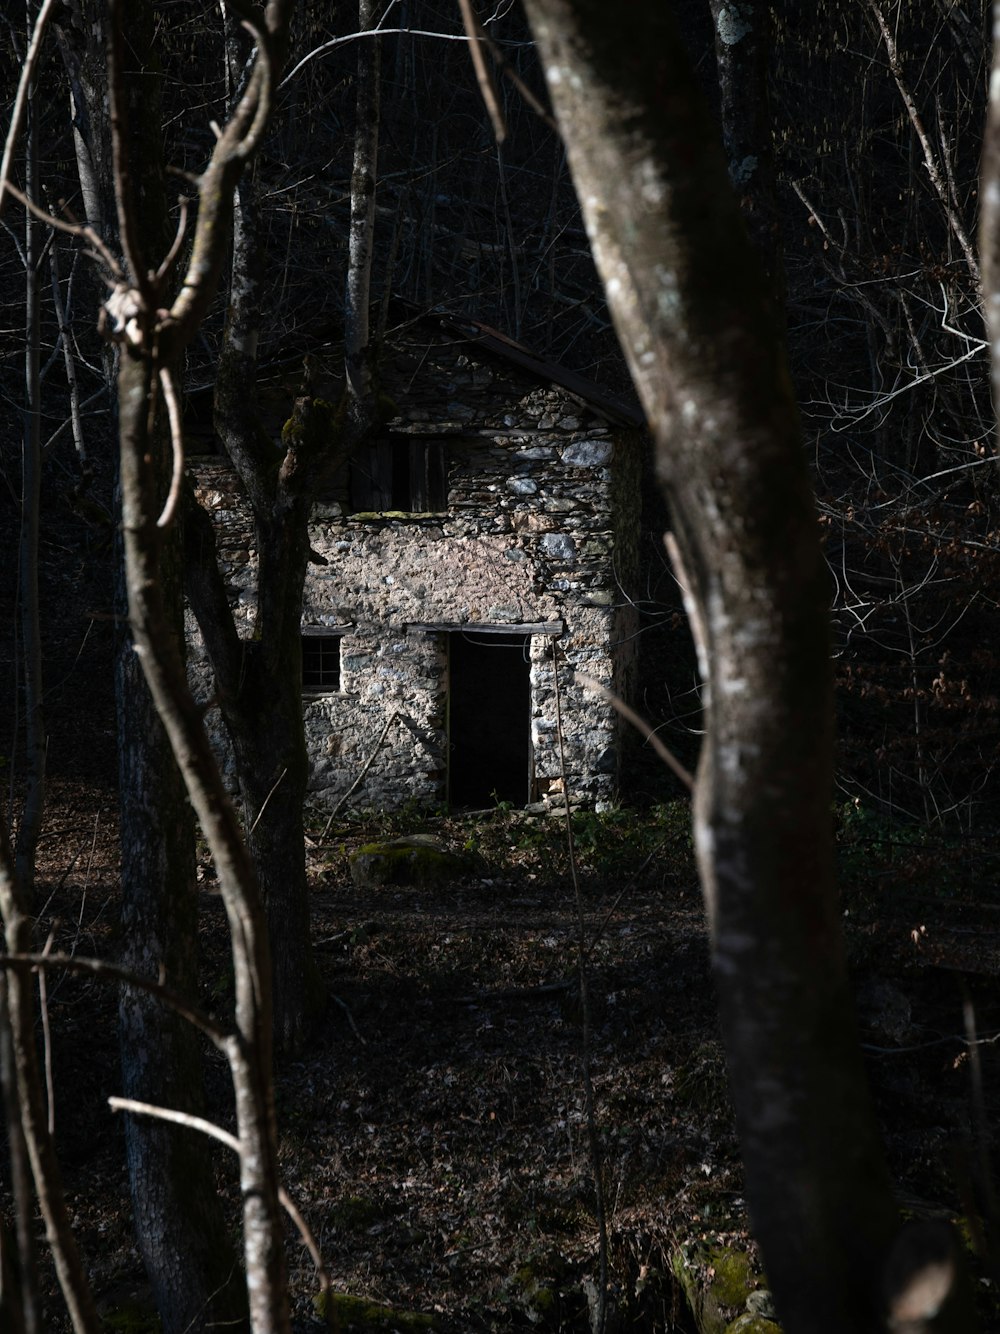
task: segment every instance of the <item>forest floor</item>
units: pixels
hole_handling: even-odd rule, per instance
[[[357,819],[309,840],[314,943],[331,1000],[304,1055],[279,1067],[277,1092],[283,1179],[320,1241],[336,1290],[384,1306],[434,1315],[443,1329],[586,1328],[586,1295],[599,1275],[595,1154],[585,1090],[586,1049],[578,976],[581,943],[591,992],[589,1051],[612,1298],[636,1328],[693,1330],[669,1267],[679,1248],[705,1270],[729,1247],[757,1262],[750,1242],[685,807],[679,804],[573,818],[581,892],[574,893],[562,821],[503,810],[462,817]],[[1000,910],[995,857],[982,844],[933,842],[915,830],[894,830],[850,804],[839,814],[844,910],[873,1088],[903,1208],[918,1215],[968,1213],[964,1177],[978,1178],[979,1137],[970,1096],[970,1049],[981,1057],[986,1117],[995,1122],[1000,1096],[996,1043],[1000,1026]],[[79,1236],[102,1308],[110,1317],[144,1294],[142,1270],[132,1235],[121,1126],[105,1102],[119,1088],[115,993],[102,982],[67,976],[49,982],[57,1135]],[[90,783],[54,785],[40,863],[43,936],[53,932],[53,948],[114,957],[119,943],[115,793]],[[475,873],[435,888],[357,889],[350,878],[348,853],[374,836],[430,831],[448,847],[482,858]],[[208,863],[203,861],[203,1005],[224,1014],[232,989],[223,916]],[[290,1232],[289,1249],[297,1329],[317,1328],[312,1302],[318,1286],[307,1255]],[[231,1125],[226,1073],[215,1053],[206,1051],[211,1116]],[[238,1219],[235,1167],[219,1156],[217,1187]],[[973,1015],[980,1046],[966,1045],[963,1006]]]

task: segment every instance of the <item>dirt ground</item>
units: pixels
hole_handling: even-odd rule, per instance
[[[396,820],[387,832],[432,832],[451,848],[481,857],[475,873],[440,887],[357,890],[349,875],[348,853],[386,826],[359,821],[312,833],[313,935],[330,1002],[306,1052],[277,1072],[283,1179],[320,1241],[336,1290],[390,1306],[434,1314],[450,1329],[586,1327],[585,1290],[599,1273],[595,1164],[585,1107],[583,1018],[577,976],[581,937],[591,992],[590,1056],[613,1299],[640,1329],[692,1329],[669,1271],[669,1256],[681,1242],[748,1248],[746,1212],[714,1012],[707,945],[683,806],[575,820],[581,887],[578,915],[561,823],[501,810],[476,817]],[[1000,902],[981,886],[930,891],[914,849],[863,843],[872,831],[841,830],[848,875],[855,856],[870,873],[845,889],[845,913],[875,1096],[903,1206],[909,1213],[955,1215],[968,1206],[962,1179],[979,1175],[962,1002],[975,1012],[988,1118],[996,1116]],[[105,983],[63,976],[48,983],[58,1137],[80,1239],[98,1296],[109,1314],[145,1289],[132,1237],[121,1128],[104,1101],[118,1089],[115,996]],[[113,957],[119,930],[114,792],[89,782],[55,786],[42,853],[42,926],[57,948]],[[203,863],[203,1005],[224,1014],[231,992],[223,916]],[[289,1233],[290,1268],[298,1328],[318,1328],[311,1302],[318,1288],[307,1254]],[[206,1051],[212,1116],[231,1125],[226,1072],[214,1053]],[[235,1169],[220,1158],[217,1186],[238,1223]],[[887,856],[895,882],[880,877]]]
[[[582,946],[591,990],[590,1056],[612,1296],[637,1330],[692,1329],[667,1263],[678,1245],[748,1249],[746,1208],[716,1023],[707,944],[684,804],[657,805],[575,818],[581,890],[578,914],[562,825],[499,810],[460,819],[354,819],[324,832],[320,817],[310,830],[313,936],[330,1001],[305,1054],[279,1067],[277,1092],[284,1182],[315,1229],[337,1290],[405,1310],[436,1314],[449,1330],[586,1327],[585,1290],[598,1274],[597,1194],[584,1087],[585,1041],[576,969]],[[837,807],[844,916],[874,1094],[905,1212],[954,1216],[981,1204],[982,1156],[1000,1105],[996,1043],[1000,1037],[1000,898],[996,840],[951,839],[891,825],[852,802]],[[110,653],[114,624],[104,529],[68,519],[43,551],[51,789],[39,860],[40,928],[55,949],[114,958],[119,950],[119,865]],[[115,992],[103,982],[62,975],[48,981],[57,1136],[76,1226],[96,1291],[109,1317],[146,1291],[131,1226],[121,1124],[105,1103],[120,1088]],[[400,887],[359,891],[349,874],[349,851],[374,836],[429,831],[453,849],[482,857],[474,873],[433,890]],[[203,1006],[225,1015],[232,991],[222,913],[207,863],[202,865]],[[298,1327],[315,1328],[316,1279],[305,1251],[289,1232],[291,1281]],[[231,1125],[229,1079],[214,1051],[205,1050],[211,1116]],[[217,1183],[237,1234],[238,1206],[234,1165],[219,1154]],[[983,1133],[970,1096],[975,1057],[981,1064]],[[12,583],[0,586],[0,623],[13,623]],[[0,554],[9,554],[13,528],[0,525]],[[985,1299],[993,1292],[987,1267],[976,1261]],[[2,644],[0,660],[13,673],[14,647]],[[52,1307],[46,1328],[62,1328]],[[967,1021],[980,1045],[968,1046]]]

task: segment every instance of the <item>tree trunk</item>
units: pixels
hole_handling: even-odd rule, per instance
[[[298,625],[288,646],[284,671],[257,673],[255,645],[248,645],[245,682],[240,695],[240,707],[228,714],[230,735],[234,745],[247,846],[254,863],[266,914],[271,945],[276,1047],[287,1053],[301,1050],[310,1024],[322,1003],[323,989],[310,944],[303,810],[309,768],[303,726]]]
[[[186,583],[191,606],[200,626],[214,674],[216,695],[234,751],[246,841],[258,875],[272,946],[275,1043],[285,1054],[300,1050],[310,1024],[323,1003],[323,985],[311,950],[303,811],[309,769],[302,712],[300,619],[302,594],[308,551],[308,498],[289,494],[280,476],[277,497],[264,513],[265,493],[255,512],[259,560],[256,634],[244,641],[238,637],[215,555],[215,536],[210,518],[191,499],[186,514]]]
[[[122,860],[123,965],[139,973],[155,976],[161,965],[171,986],[195,998],[198,988],[197,909],[193,817],[181,777],[127,632],[122,633],[115,658]],[[126,1117],[126,1148],[135,1224],[141,1252],[165,1334],[197,1331],[245,1318],[246,1294],[213,1182],[214,1155],[205,1137],[148,1118]],[[123,1090],[126,1097],[195,1113],[204,1112],[198,1037],[192,1028],[171,1010],[145,993],[124,989],[119,1010]],[[133,60],[128,89],[133,158],[143,199],[142,236],[148,255],[162,254],[169,242],[169,218],[159,149],[161,124],[152,52],[152,12],[148,4],[129,5],[129,38]],[[183,643],[181,541],[175,527],[163,535],[160,566],[161,594],[168,619]],[[169,475],[169,445],[161,420],[154,431],[155,472],[163,495]],[[123,618],[127,608],[124,563],[119,551],[116,601]],[[109,145],[94,143],[91,160],[109,155]],[[115,216],[113,199],[105,204],[106,216]]]
[[[251,1327],[255,1334],[288,1334],[290,1322],[279,1203],[277,1135],[272,1079],[271,968],[267,935],[255,872],[228,801],[202,719],[185,677],[182,635],[163,596],[160,567],[164,538],[176,520],[175,491],[165,514],[158,498],[157,441],[149,426],[158,391],[165,397],[173,419],[180,416],[174,369],[213,300],[225,255],[233,193],[270,114],[271,78],[285,61],[292,0],[270,0],[255,34],[260,49],[244,93],[218,137],[210,159],[198,179],[199,211],[187,268],[172,306],[163,285],[170,266],[151,271],[138,239],[134,216],[141,199],[129,175],[129,109],[122,91],[127,18],[122,0],[111,0],[108,67],[118,220],[133,286],[120,285],[105,306],[105,327],[120,346],[119,394],[122,513],[130,626],[143,671],[215,863],[229,927],[234,973],[236,1032],[222,1041],[231,1070],[238,1132],[246,1282]],[[181,424],[174,422],[174,463],[182,456]],[[234,639],[231,617],[219,624]]]
[[[128,636],[123,636],[116,663],[122,851],[122,965],[142,975],[156,976],[161,967],[169,984],[191,997],[197,996],[197,897],[192,814],[185,789]],[[136,1234],[165,1334],[205,1330],[246,1317],[242,1279],[214,1187],[214,1158],[209,1141],[199,1134],[145,1118],[127,1116],[126,1149]],[[204,1115],[201,1061],[196,1031],[153,996],[124,987],[118,1008],[124,1097]],[[164,580],[165,592],[177,611],[177,559]]]
[[[214,422],[221,442],[247,490],[254,519],[258,559],[258,595],[254,635],[241,645],[215,564],[214,537],[191,502],[187,511],[198,536],[188,543],[188,592],[212,665],[224,719],[233,744],[248,848],[255,865],[272,941],[274,1037],[277,1048],[289,1054],[301,1049],[309,1024],[321,1005],[323,989],[310,944],[303,818],[308,762],[302,718],[300,636],[302,594],[308,550],[309,499],[284,487],[288,469],[278,469],[282,456],[260,428],[256,383],[261,255],[255,186],[251,177],[241,178],[235,200],[227,318],[216,380]],[[227,11],[227,73],[231,105],[243,94],[238,81],[245,68],[245,34]]]
[[[380,118],[380,39],[358,42],[356,117],[350,199],[350,219],[347,275],[345,289],[345,364],[349,412],[359,432],[372,413],[372,378],[369,311],[374,240]],[[376,28],[384,6],[381,0],[358,0],[358,31],[367,32]]]
[[[150,464],[152,444],[147,428],[152,389],[153,357],[129,348],[123,351],[119,376],[119,401],[124,533],[130,622],[149,687],[215,861],[230,931],[234,967],[237,1032],[226,1046],[236,1102],[247,1292],[253,1334],[287,1334],[290,1327],[278,1192],[277,1136],[272,1080],[270,957],[253,866],[244,847],[197,709],[187,687],[182,654],[183,637],[173,628],[161,594],[158,507]]]
[[[831,867],[832,698],[827,616],[828,588],[795,404],[761,280],[727,177],[726,163],[688,66],[669,9],[655,0],[634,9],[629,24],[601,0],[528,0],[527,8],[541,51],[592,245],[617,328],[654,435],[658,464],[681,550],[706,686],[707,724],[695,801],[695,833],[752,1219],[784,1328],[816,1334],[879,1329],[884,1314],[883,1267],[896,1225],[896,1216],[857,1041]]]
[[[984,312],[990,348],[992,397],[995,416],[1000,423],[1000,0],[994,0],[992,8],[992,51],[991,72],[981,167],[980,193],[981,203],[978,240],[982,269]]]
[[[25,794],[16,843],[17,871],[26,895],[33,898],[36,855],[45,801],[47,740],[44,717],[39,572],[42,455],[40,433],[40,268],[43,253],[41,224],[31,213],[26,211],[24,241],[25,290],[24,413],[23,419],[21,521],[19,548],[20,617],[25,735]],[[33,84],[29,92],[25,144],[25,189],[29,198],[38,202],[38,118]],[[30,32],[31,8],[27,6]]]
[[[711,0],[723,141],[730,176],[750,238],[757,251],[767,280],[775,315],[783,319],[785,292],[784,268],[775,185],[774,151],[768,92],[768,55],[771,48],[771,6],[763,0]]]

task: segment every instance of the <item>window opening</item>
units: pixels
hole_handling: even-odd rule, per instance
[[[307,692],[332,692],[340,690],[340,636],[322,636],[307,634],[302,636],[302,689]]]
[[[351,507],[353,512],[378,512],[391,511],[412,513],[439,512],[447,508],[447,481],[444,441],[401,435],[390,435],[371,442],[351,464]]]

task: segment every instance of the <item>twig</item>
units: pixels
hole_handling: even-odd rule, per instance
[[[488,35],[480,24],[478,28],[479,39],[486,47],[500,72],[512,82],[523,100],[528,106],[555,134],[559,135],[559,126],[540,101],[507,61],[500,48]]]
[[[70,417],[74,445],[79,462],[84,486],[92,468],[87,456],[81,413],[79,390],[69,316],[66,303],[63,302],[60,284],[58,249],[54,244],[50,250],[49,256],[52,296],[62,347],[67,387],[69,393]],[[70,276],[70,288],[71,292],[76,260],[74,255],[74,261]],[[49,442],[42,446],[42,455]]]
[[[367,1041],[360,1032],[356,1024],[350,1009],[344,1001],[338,996],[332,993],[332,998],[335,1003],[339,1005],[346,1015],[349,1023],[356,1037],[362,1045],[367,1045]]]
[[[708,681],[710,674],[709,651],[709,639],[702,608],[687,570],[679,542],[672,530],[664,534],[664,545],[672,565],[675,579],[679,588],[693,638],[699,668],[703,681]],[[693,791],[693,783],[689,781],[688,785]]]
[[[921,148],[926,169],[933,188],[945,213],[950,228],[958,243],[977,289],[981,287],[980,267],[970,238],[949,194],[948,186],[942,176],[925,126],[905,77],[894,37],[877,0],[868,0],[868,6],[875,18],[883,38],[890,70]]]
[[[175,1109],[171,1109],[137,1100],[116,1096],[109,1096],[107,1100],[109,1107],[114,1111],[125,1111],[182,1126],[198,1131],[224,1144],[238,1155],[243,1152],[239,1139],[230,1132],[205,1118]]]
[[[454,42],[469,42],[467,33],[448,33],[408,27],[386,28],[379,28],[358,31],[331,39],[319,45],[305,55],[282,79],[279,85],[279,91],[287,86],[302,69],[314,60],[341,46],[367,38],[379,38],[385,36],[402,36],[407,38],[422,37]],[[551,117],[545,116],[547,122],[554,127]],[[523,42],[518,45],[531,46],[530,42]]]
[[[55,1136],[55,1107],[51,1033],[47,991],[47,976],[44,969],[40,969],[38,973],[39,1002],[43,1035],[43,1064],[48,1108],[47,1125],[49,1136]],[[43,950],[44,954],[49,955],[54,933],[50,932]]]
[[[164,507],[157,521],[157,528],[162,529],[168,528],[174,521],[183,486],[185,461],[182,415],[171,371],[166,365],[158,367],[158,376],[167,409],[172,449],[172,474],[170,487]]]
[[[11,115],[10,125],[4,147],[3,157],[0,161],[0,216],[2,216],[6,193],[15,193],[8,180],[13,159],[23,122],[29,94],[39,57],[46,25],[57,0],[45,0],[34,24],[31,40],[22,69]]]
[[[100,959],[74,955],[19,952],[0,956],[0,969],[12,971],[29,971],[35,969],[63,968],[69,971],[100,976],[146,992],[157,997],[200,1030],[221,1050],[225,1051],[231,1035],[211,1015],[190,1003],[183,995],[162,982],[147,978]]]
[[[279,1201],[294,1223],[313,1261],[322,1291],[329,1291],[332,1287],[332,1280],[324,1264],[319,1246],[314,1234],[292,1198],[283,1186],[279,1186],[278,1191]]]
[[[288,771],[286,766],[270,789],[253,823],[247,833],[248,839],[253,833],[264,814],[268,804],[277,789],[285,777]]]
[[[35,1188],[65,1305],[75,1334],[96,1334],[100,1326],[92,1293],[71,1226],[60,1169],[52,1137],[47,1131],[46,1114],[34,1029],[34,1016],[29,981],[20,965],[15,965],[11,976],[5,979],[21,1126]],[[0,812],[0,903],[6,947],[13,953],[0,957],[0,965],[7,966],[31,939],[32,927],[24,888],[18,876],[5,819]]]
[[[33,215],[53,229],[87,241],[92,248],[90,253],[107,267],[111,275],[117,280],[121,280],[124,276],[120,266],[112,253],[98,234],[91,226],[73,221],[64,221],[47,210],[41,207],[8,181],[5,190]]]
[[[112,1111],[123,1111],[178,1125],[201,1133],[223,1144],[239,1156],[243,1155],[243,1148],[237,1136],[205,1118],[189,1113],[133,1099],[113,1095],[108,1097],[107,1102]],[[323,1262],[321,1253],[314,1234],[295,1203],[284,1187],[278,1186],[279,1201],[292,1220],[312,1259],[323,1289],[331,1287],[331,1280]]]
[[[793,177],[790,182],[792,188],[806,209],[809,215],[809,221],[818,227],[825,240],[835,251],[842,252],[843,246],[834,239],[822,218],[818,210],[807,197],[801,184]]]
[[[501,145],[507,136],[507,127],[499,101],[495,84],[483,57],[482,46],[485,40],[480,22],[472,7],[472,0],[458,0],[465,30],[469,40],[469,50],[481,95],[492,123],[496,142]]]
[[[356,778],[349,788],[336,803],[324,828],[321,839],[326,837],[333,822],[340,810],[362,781],[373,763],[392,724],[398,716],[398,710],[394,710],[387,720],[372,750]]]
[[[576,672],[575,679],[587,688],[601,694],[621,716],[633,725],[689,790],[693,790],[694,780],[690,773],[663,743],[652,726],[612,691],[593,678],[581,672]]]
[[[180,196],[178,200],[180,211],[178,224],[172,245],[157,270],[156,279],[159,284],[165,282],[173,268],[180,251],[186,231],[189,205],[190,200],[185,196]]]

